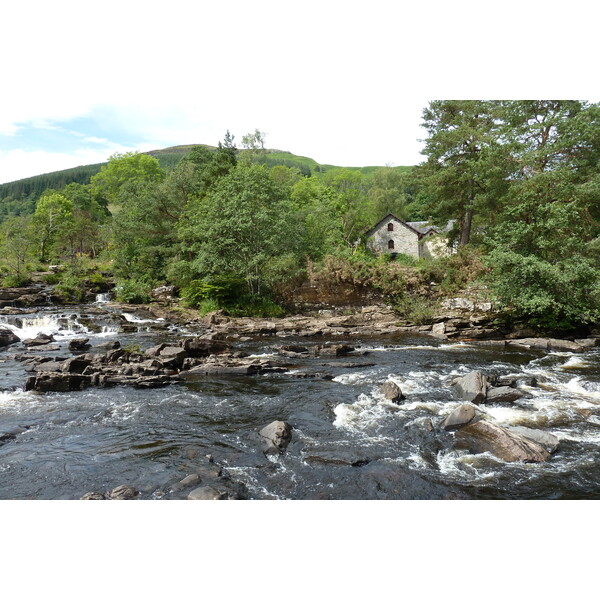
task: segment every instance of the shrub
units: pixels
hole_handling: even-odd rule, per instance
[[[2,286],[7,287],[22,287],[27,285],[31,283],[31,277],[27,274],[24,273],[19,275],[15,274],[6,275],[2,281]]]
[[[135,279],[129,279],[118,283],[115,289],[116,297],[117,301],[132,304],[141,304],[149,302],[151,300],[149,293],[152,287],[152,285],[148,282]]]
[[[417,296],[405,295],[394,305],[394,309],[402,319],[416,325],[427,325],[432,323],[437,307],[437,302],[423,296]]]

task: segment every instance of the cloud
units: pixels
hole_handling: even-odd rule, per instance
[[[27,23],[28,44],[24,44],[20,27],[7,27],[0,39],[1,55],[13,57],[3,63],[4,90],[1,101],[0,128],[5,152],[0,156],[0,179],[7,180],[6,173],[48,171],[68,156],[75,159],[94,155],[93,147],[112,144],[142,150],[189,143],[217,144],[228,128],[240,141],[242,135],[257,128],[267,132],[267,145],[312,157],[319,162],[349,166],[371,164],[414,164],[421,160],[417,139],[425,135],[419,126],[422,108],[435,98],[589,97],[589,86],[594,86],[595,20],[579,18],[577,11],[561,14],[559,23],[550,23],[545,15],[524,11],[518,25],[523,35],[507,39],[507,32],[515,23],[511,11],[488,10],[462,0],[452,4],[432,0],[427,6],[375,0],[369,3],[305,0],[301,7],[271,0],[218,3],[176,1],[167,9],[155,2],[105,0],[101,10],[65,0],[35,3],[35,19],[31,19],[31,3],[8,3],[2,18],[8,23]],[[568,53],[551,53],[552,60],[539,60],[539,40],[527,32],[529,14],[550,39],[576,31],[577,61]],[[33,126],[66,130],[81,143],[69,148],[63,138],[56,147],[29,148],[18,137]],[[35,164],[18,166],[17,157],[36,160]]]

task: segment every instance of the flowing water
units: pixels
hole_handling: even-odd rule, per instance
[[[580,354],[497,349],[406,335],[348,341],[360,352],[344,358],[322,357],[283,359],[293,365],[290,373],[255,376],[204,377],[158,389],[143,390],[126,387],[92,388],[80,392],[39,394],[21,391],[28,373],[13,355],[29,351],[18,343],[0,351],[0,499],[75,499],[90,491],[108,491],[123,483],[139,489],[144,499],[181,499],[187,492],[171,492],[172,486],[194,471],[207,454],[227,469],[233,481],[245,484],[251,499],[600,498],[600,348]],[[485,405],[486,417],[503,426],[521,425],[550,432],[560,438],[560,447],[548,462],[539,464],[507,463],[487,453],[475,455],[454,448],[454,434],[429,429],[460,404],[448,384],[452,379],[473,370],[499,375],[514,374],[537,377],[538,387],[522,387],[525,397],[509,405]],[[2,316],[0,326],[11,328],[22,340],[41,332],[52,333],[57,341],[50,350],[36,350],[47,355],[68,356],[68,339],[86,334],[94,345],[111,339],[145,348],[202,331],[182,330],[140,313],[111,313],[105,304],[101,313],[95,305],[69,313],[49,309],[37,314]],[[265,458],[256,432],[273,420],[285,420],[294,426],[292,442],[283,456]],[[234,343],[235,348],[257,356],[278,358],[277,346],[290,343],[309,345],[317,342],[291,338],[262,338],[256,341]],[[378,391],[387,380],[398,383],[407,399],[400,405],[389,403]],[[301,373],[329,373],[334,379],[297,377]]]

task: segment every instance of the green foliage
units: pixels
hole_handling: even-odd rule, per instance
[[[151,298],[149,293],[152,288],[152,284],[145,280],[135,279],[130,279],[128,280],[118,280],[115,290],[117,301],[132,304],[143,304],[149,302]]]
[[[206,278],[194,280],[181,289],[180,295],[185,304],[190,307],[198,307],[205,301],[213,301],[220,308],[231,305],[246,293],[246,285],[244,280],[239,278],[223,276],[214,276]]]
[[[498,248],[492,251],[487,259],[494,268],[489,283],[503,307],[519,317],[525,317],[532,324],[537,326],[564,329],[574,328],[582,324],[598,322],[600,318],[600,271],[591,261],[580,256],[569,257],[557,262],[548,262],[533,254],[526,255]]]
[[[428,325],[433,323],[433,319],[438,309],[438,303],[424,295],[413,295],[405,294],[394,303],[394,309],[400,318],[412,324],[421,325]]]
[[[20,287],[29,285],[32,281],[30,275],[23,273],[19,275],[17,274],[11,274],[7,275],[2,278],[2,287]]]

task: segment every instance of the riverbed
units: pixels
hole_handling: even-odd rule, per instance
[[[90,492],[106,493],[120,485],[133,486],[141,499],[165,500],[186,498],[190,490],[177,484],[211,465],[223,469],[222,479],[242,490],[241,497],[252,499],[568,499],[600,498],[600,348],[580,353],[506,348],[440,340],[426,335],[397,334],[380,336],[320,338],[318,344],[349,342],[356,350],[345,357],[288,357],[288,372],[246,376],[201,376],[154,390],[121,386],[42,394],[22,391],[28,375],[25,365],[14,356],[28,351],[19,343],[0,350],[0,437],[0,499],[77,499]],[[454,434],[440,430],[437,424],[460,404],[449,382],[473,370],[499,376],[514,374],[537,380],[536,385],[521,384],[525,396],[513,403],[481,406],[486,418],[502,426],[523,426],[553,433],[561,442],[549,461],[535,464],[507,463],[488,453],[474,454],[455,448]],[[52,348],[31,350],[51,356],[72,355],[67,349],[68,340],[85,334],[93,347],[111,340],[144,350],[161,342],[176,342],[187,336],[204,334],[201,325],[175,326],[132,309],[127,313],[104,302],[88,306],[46,308],[21,314],[2,316],[0,325],[11,329],[23,340],[45,332],[55,337]],[[283,336],[261,336],[232,342],[235,349],[260,358],[281,358],[277,350],[283,344],[315,344],[318,340]],[[257,431],[276,419],[293,425],[292,440],[283,455],[265,457]],[[379,388],[388,380],[399,385],[406,399],[398,405],[384,399]]]

